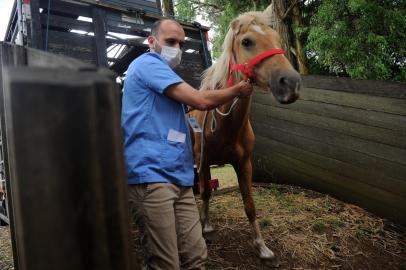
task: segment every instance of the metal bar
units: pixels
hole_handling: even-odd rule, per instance
[[[7,216],[0,213],[0,219],[4,221],[5,223],[10,224],[9,218]]]
[[[22,2],[21,0],[17,0],[16,4],[17,12],[17,25],[18,31],[17,38],[15,42],[18,45],[25,45],[26,43],[25,36],[26,38],[26,30],[24,30],[25,28],[25,22],[23,22],[22,9]]]
[[[41,23],[39,9],[39,0],[31,0],[30,4],[25,4],[30,13],[30,19],[28,19],[29,25],[28,30],[29,28],[28,39],[27,43],[29,47],[39,49],[44,49],[44,46],[42,34]]]
[[[105,24],[105,11],[96,7],[95,6],[92,10],[93,21],[94,29],[96,54],[97,56],[97,63],[99,66],[103,66],[107,67],[108,66],[107,59],[106,36],[105,36],[107,32]]]
[[[205,69],[209,68],[211,65],[212,64],[210,55],[207,47],[206,38],[205,34],[204,34],[200,23],[196,22],[195,23],[195,24],[199,29],[202,46],[202,49],[203,53],[202,53],[205,66]]]
[[[91,22],[81,21],[77,20],[77,19],[65,16],[61,16],[52,14],[49,16],[45,13],[41,14],[41,25],[46,26],[49,18],[49,26],[51,27],[55,27],[68,30],[72,30],[72,29],[85,31],[88,32],[92,32],[93,30],[93,25]]]
[[[7,27],[6,34],[4,40],[10,42],[14,42],[14,38],[11,37],[12,33],[13,31],[14,33],[15,29],[18,29],[17,22],[17,15],[18,17],[16,6],[17,2],[15,0],[12,9],[11,14]]]

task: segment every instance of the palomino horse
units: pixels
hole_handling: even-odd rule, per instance
[[[300,86],[300,76],[285,57],[281,48],[280,39],[277,33],[268,24],[267,12],[249,12],[241,15],[232,22],[223,44],[223,51],[217,62],[204,73],[201,90],[225,88],[242,80],[249,79],[261,88],[267,90],[281,103],[286,104],[293,102],[298,98]],[[252,227],[253,237],[253,246],[261,259],[272,259],[275,255],[265,244],[257,222],[251,186],[252,180],[252,166],[251,155],[254,147],[255,137],[250,123],[249,116],[251,104],[251,97],[236,100],[211,111],[194,111],[190,113],[203,127],[203,133],[194,133],[194,147],[195,161],[198,166],[199,184],[203,203],[200,213],[204,234],[214,230],[209,221],[209,199],[212,193],[207,181],[211,178],[209,165],[231,163],[235,170],[238,177],[239,186],[248,219]],[[246,63],[241,66],[237,63]]]

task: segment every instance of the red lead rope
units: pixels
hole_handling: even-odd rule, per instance
[[[238,70],[242,71],[245,77],[245,80],[248,80],[253,75],[252,72],[253,66],[255,65],[264,59],[273,55],[278,54],[284,54],[284,50],[280,49],[273,49],[268,51],[267,51],[257,56],[251,60],[247,63],[239,65],[233,65],[232,56],[231,54],[230,57],[230,69],[229,74],[228,85],[230,88],[233,84],[232,80],[232,75],[234,70]]]

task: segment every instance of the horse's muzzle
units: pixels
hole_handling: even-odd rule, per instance
[[[278,101],[282,104],[288,104],[293,102],[299,98],[299,94],[301,86],[301,79],[299,73],[294,70],[288,71],[275,72],[271,75],[271,79],[269,80],[269,84],[273,94]]]

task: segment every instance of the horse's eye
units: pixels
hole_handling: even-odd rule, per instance
[[[243,38],[245,39],[242,39],[241,43],[243,47],[244,46],[246,48],[252,47],[254,44],[254,43],[251,39],[247,38]]]

